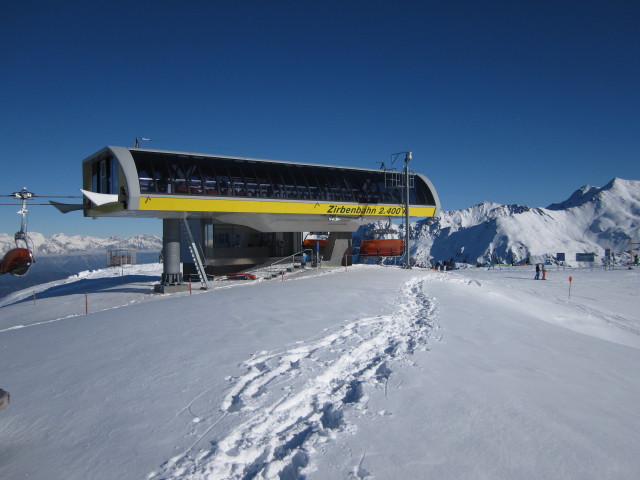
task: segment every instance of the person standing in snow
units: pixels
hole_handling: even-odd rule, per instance
[[[536,273],[534,278],[535,280],[539,280],[540,278],[540,264],[537,263],[536,266],[536,270],[535,268]]]
[[[541,270],[542,272],[542,280],[546,280],[546,268],[545,264],[542,264]]]

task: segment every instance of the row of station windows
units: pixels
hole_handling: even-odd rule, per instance
[[[280,199],[338,201],[365,203],[379,203],[402,204],[403,195],[400,188],[390,188],[385,172],[352,170],[329,167],[211,157],[204,157],[131,150],[138,173],[141,194],[149,193],[235,197],[251,197]],[[410,204],[434,205],[434,197],[426,184],[415,176],[415,182],[410,191]]]

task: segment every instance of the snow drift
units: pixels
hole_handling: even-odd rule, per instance
[[[41,288],[35,300],[29,291],[14,294],[0,308],[0,386],[11,393],[11,404],[0,412],[0,478],[45,480],[178,479],[182,480],[253,479],[458,479],[462,478],[521,479],[636,479],[639,468],[640,414],[636,404],[640,393],[640,325],[637,314],[638,270],[573,269],[573,294],[567,298],[568,272],[552,268],[546,281],[533,281],[533,268],[469,269],[452,272],[373,266],[297,271],[280,280],[249,282],[214,282],[210,291],[169,295],[150,294],[161,269],[159,264],[131,266],[89,272]]]

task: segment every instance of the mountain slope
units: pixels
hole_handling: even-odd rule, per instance
[[[412,255],[418,263],[452,260],[467,263],[485,262],[493,259],[505,262],[530,260],[539,261],[562,252],[567,254],[567,260],[572,261],[576,252],[594,252],[598,255],[604,255],[604,249],[609,248],[615,255],[629,250],[629,242],[640,238],[640,181],[616,178],[603,187],[585,186],[573,193],[566,201],[543,208],[534,208],[485,202],[463,210],[443,212],[437,218],[420,221],[411,226]]]

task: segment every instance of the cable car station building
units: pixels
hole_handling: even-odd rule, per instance
[[[436,191],[428,178],[420,174],[414,174],[408,188],[398,188],[398,172],[191,153],[109,146],[83,160],[83,208],[85,217],[112,217],[157,218],[163,220],[163,285],[181,284],[180,262],[184,264],[184,274],[197,273],[198,257],[207,275],[217,275],[242,270],[265,262],[268,258],[292,255],[302,250],[302,231],[331,231],[322,264],[338,265],[350,250],[351,234],[362,225],[390,217],[405,217],[405,190],[409,197],[409,217],[431,217],[439,214],[440,204]]]

